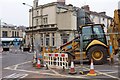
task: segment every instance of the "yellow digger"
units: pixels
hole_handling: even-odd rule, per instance
[[[69,60],[73,59],[74,60],[80,60],[81,56],[80,58],[80,52],[82,53],[82,58],[84,59],[88,59],[91,60],[91,58],[92,58],[95,64],[102,64],[106,63],[108,57],[112,57],[115,53],[116,54],[119,48],[118,45],[119,45],[118,42],[120,43],[119,40],[120,42],[120,33],[119,35],[120,31],[120,10],[116,10],[114,14],[114,20],[110,27],[109,26],[108,32],[106,35],[104,32],[104,25],[102,24],[89,24],[81,26],[80,25],[79,34],[83,36],[79,36],[61,46],[60,47],[59,49],[55,49],[55,50],[51,52],[55,53],[62,52],[69,54],[67,55],[70,55],[70,59]],[[81,49],[81,45],[82,45],[82,52],[81,52],[80,47]],[[82,39],[82,44],[80,41],[80,39]],[[46,50],[43,50],[43,55],[45,51]],[[107,35],[108,37],[108,38],[106,37]],[[111,47],[112,45],[112,49]]]

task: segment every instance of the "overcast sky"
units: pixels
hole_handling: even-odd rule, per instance
[[[2,22],[5,22],[9,24],[20,25],[29,26],[29,8],[31,8],[22,4],[24,2],[28,4],[33,5],[33,0],[0,0],[0,20],[1,18]],[[66,4],[73,4],[75,6],[80,7],[84,5],[88,5],[90,6],[90,10],[93,11],[99,12],[106,11],[107,15],[113,17],[114,11],[116,9],[118,9],[118,1],[120,1],[120,0],[66,0]],[[39,0],[39,5],[43,4],[58,1],[56,0]]]

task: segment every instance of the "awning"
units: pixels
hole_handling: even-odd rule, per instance
[[[22,38],[1,38],[1,41],[22,41]]]

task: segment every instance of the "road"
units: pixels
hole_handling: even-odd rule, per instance
[[[36,68],[32,66],[32,62],[31,61],[33,57],[33,53],[26,52],[22,52],[22,51],[15,49],[10,50],[12,51],[6,52],[2,52],[0,55],[0,62],[2,66],[3,67],[0,67],[1,68],[0,72],[2,72],[2,78],[31,78],[40,78],[51,79],[55,78],[59,79],[61,78],[65,78],[69,80],[73,80],[73,78],[77,78],[79,79],[84,78],[89,79],[93,78],[103,80],[107,78],[107,79],[118,80],[120,79],[118,78],[119,70],[118,59],[116,55],[115,58],[115,63],[112,65],[107,64],[101,65],[94,65],[95,71],[97,75],[98,76],[88,76],[85,74],[83,75],[79,74],[79,71],[81,71],[81,66],[78,64],[75,65],[75,69],[77,72],[77,74],[73,75],[68,74],[69,70],[67,70],[63,71],[62,69],[48,68],[50,69],[46,70],[46,67],[44,67],[40,69],[36,69]],[[87,63],[89,62],[84,62],[83,69],[84,71],[88,71],[89,73],[90,65]]]

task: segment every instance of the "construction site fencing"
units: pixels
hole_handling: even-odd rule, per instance
[[[48,67],[55,68],[60,68],[58,69],[62,68],[67,69],[69,68],[68,63],[68,54],[62,53],[44,53],[44,61],[46,65],[47,63]]]

